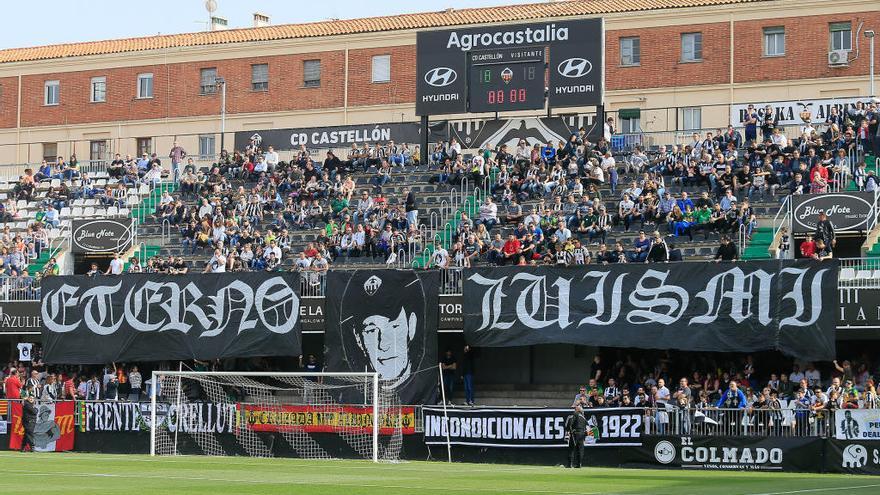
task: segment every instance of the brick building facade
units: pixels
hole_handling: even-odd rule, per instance
[[[420,29],[487,22],[522,22],[528,20],[599,16],[606,18],[606,99],[609,110],[625,108],[666,109],[666,122],[653,125],[675,131],[681,122],[668,116],[682,107],[711,109],[701,118],[707,128],[727,121],[724,105],[740,102],[867,95],[869,61],[864,30],[880,30],[880,4],[847,1],[831,5],[824,2],[777,0],[703,0],[694,2],[655,1],[631,11],[594,2],[565,2],[541,5],[528,11],[513,7],[448,12],[443,24],[435,20],[439,13],[383,18],[356,32],[336,31],[322,24],[287,26],[294,34],[273,39],[259,28],[221,33],[203,43],[178,42],[176,36],[147,38],[103,47],[102,42],[0,52],[0,163],[36,162],[51,149],[53,153],[87,152],[89,141],[107,140],[107,149],[134,154],[138,139],[150,138],[150,146],[161,152],[177,136],[193,149],[198,135],[217,134],[220,95],[202,88],[203,69],[212,69],[227,82],[227,143],[234,131],[266,128],[413,121],[416,73],[415,33]],[[834,66],[828,64],[828,51],[848,42],[849,64]],[[621,39],[638,39],[638,63],[632,63],[632,48],[628,47],[626,62],[621,58]],[[305,83],[305,64],[320,63],[320,82]],[[255,65],[267,65],[266,89],[254,83]],[[139,76],[152,75],[152,93],[141,96]],[[389,78],[376,81],[376,65],[390,60]],[[104,83],[105,98],[94,101],[94,82]],[[47,85],[57,85],[57,104],[49,99]],[[698,39],[699,57],[694,57],[694,40]],[[768,39],[775,43],[768,53]]]

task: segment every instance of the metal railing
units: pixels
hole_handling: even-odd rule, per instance
[[[776,242],[776,239],[781,235],[781,231],[784,227],[790,234],[792,227],[792,202],[791,195],[786,195],[783,200],[783,202],[773,219],[773,241]],[[785,254],[788,259],[793,258],[794,256],[793,250],[789,249]],[[773,249],[774,245],[771,245],[771,249]],[[778,251],[776,256],[779,257]]]
[[[837,261],[839,261],[840,271],[838,281],[838,285],[840,289],[880,289],[880,258],[842,258]]]
[[[823,437],[834,436],[834,423],[833,412],[828,410],[817,411],[795,408],[793,404],[782,401],[784,405],[778,409],[755,408],[729,409],[711,407],[705,409],[687,408],[683,409],[668,405],[664,408],[645,409],[645,435],[695,435],[753,437]]]
[[[20,276],[18,277],[4,277],[0,278],[0,301],[6,302],[29,301],[38,301],[40,298],[40,291],[39,278],[32,276]]]

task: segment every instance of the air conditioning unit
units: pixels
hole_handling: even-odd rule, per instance
[[[849,50],[833,50],[828,52],[828,64],[832,66],[844,66],[848,65],[848,58]]]

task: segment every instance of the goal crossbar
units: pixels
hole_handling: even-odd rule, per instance
[[[372,382],[372,462],[379,462],[379,387],[380,381],[378,372],[260,372],[244,371],[240,372],[184,371],[152,371],[152,382],[150,400],[151,427],[150,432],[150,456],[156,456],[156,436],[158,428],[157,421],[158,414],[157,409],[157,392],[160,377],[164,376],[185,378],[186,377],[227,377],[306,378],[336,377],[341,378],[363,378]]]

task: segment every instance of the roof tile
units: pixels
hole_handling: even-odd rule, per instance
[[[188,33],[88,42],[0,50],[0,63],[21,62],[83,56],[156,50],[184,47],[352,34],[487,23],[518,21],[551,17],[584,16],[639,11],[748,3],[772,0],[571,0],[559,2],[528,4],[498,7],[472,8],[345,20],[335,20],[298,24],[277,25],[258,28],[247,28],[208,32]]]

